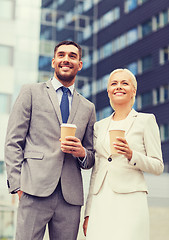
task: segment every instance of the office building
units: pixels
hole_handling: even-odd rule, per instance
[[[7,182],[4,160],[4,147],[7,124],[10,111],[14,101],[22,85],[28,83],[37,82],[38,76],[39,39],[40,27],[40,7],[41,1],[37,1],[29,0],[31,1],[21,0],[0,0],[0,27],[1,31],[0,40],[0,77],[1,81],[0,88],[0,157],[0,239],[14,239],[16,220],[16,212],[18,200],[17,195],[11,195],[8,193]]]
[[[77,87],[82,94],[90,100],[95,103],[97,112],[97,120],[101,119],[109,115],[112,111],[110,108],[106,90],[108,77],[111,71],[117,68],[128,68],[136,75],[138,83],[138,90],[134,108],[139,111],[154,113],[157,119],[160,129],[163,153],[165,164],[165,172],[169,172],[169,76],[169,4],[168,0],[125,0],[121,1],[117,0],[84,0],[42,0],[41,32],[40,50],[39,65],[39,81],[44,81],[48,79],[49,75],[52,76],[53,72],[51,65],[51,57],[53,57],[53,49],[57,42],[67,39],[74,40],[82,46],[83,50],[83,69],[78,75]]]

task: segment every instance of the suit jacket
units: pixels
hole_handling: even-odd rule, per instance
[[[121,193],[129,193],[139,191],[143,191],[148,192],[147,187],[144,178],[143,172],[146,172],[158,175],[162,173],[164,168],[161,149],[161,143],[160,138],[159,131],[154,115],[152,114],[139,113],[132,109],[128,116],[126,120],[126,126],[125,137],[129,145],[133,152],[132,158],[129,162],[128,159],[122,155],[112,157],[110,153],[110,146],[105,138],[111,121],[112,121],[112,115],[96,123],[94,127],[94,147],[96,151],[95,154],[95,164],[93,168],[91,177],[90,186],[85,215],[89,217],[91,204],[93,194],[98,194],[100,191],[105,178],[106,177],[110,187],[114,192]],[[107,161],[110,156],[113,161]]]
[[[9,119],[5,148],[5,157],[8,179],[8,186],[11,193],[18,188],[29,194],[42,197],[48,196],[55,190],[59,180],[61,177],[61,184],[63,193],[65,200],[71,204],[78,205],[83,205],[83,191],[81,169],[83,166],[79,160],[70,154],[64,154],[60,148],[60,126],[62,123],[60,108],[56,94],[50,80],[48,82],[24,85],[15,103]],[[72,123],[77,125],[76,137],[80,139],[83,145],[86,149],[87,154],[85,168],[91,168],[94,163],[93,138],[93,127],[95,120],[95,108],[93,104],[79,94],[75,90],[73,95],[71,111],[69,116],[68,123]]]

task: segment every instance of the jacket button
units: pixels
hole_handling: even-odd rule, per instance
[[[112,160],[111,156],[110,158],[109,156],[108,161],[111,162]]]

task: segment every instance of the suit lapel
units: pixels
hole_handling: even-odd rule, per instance
[[[110,123],[112,119],[113,113],[112,115],[105,119],[100,130],[100,136],[102,136],[100,140],[102,146],[106,152],[109,157],[110,154],[110,147],[109,140],[109,135],[108,131],[109,129]],[[105,138],[107,138],[108,136],[108,139]]]
[[[79,93],[76,92],[78,91],[74,90],[73,96],[71,109],[70,114],[68,119],[68,123],[72,123],[76,114],[80,101]]]
[[[134,109],[132,109],[126,119],[126,123],[125,136],[127,135],[134,122],[134,121],[136,118],[138,114]]]
[[[61,125],[62,123],[62,119],[61,115],[60,108],[57,96],[55,91],[51,82],[51,80],[50,80],[46,82],[47,92],[51,101],[55,111],[58,119],[60,123]]]
[[[50,80],[46,82],[46,85],[48,94],[53,106],[57,116],[60,123],[61,125],[62,123],[62,118],[59,104],[57,96],[55,91],[51,82],[51,80]],[[68,120],[68,123],[72,123],[78,108],[78,106],[80,102],[79,93],[78,94],[76,90],[74,90],[72,102],[72,105],[70,113]]]
[[[107,153],[109,156],[110,154],[110,144],[107,144],[108,141],[106,139],[107,136],[109,137],[109,133],[108,135],[107,134],[110,124],[111,121],[114,113],[112,115],[105,119],[105,120],[102,126],[101,131],[101,137],[102,135],[100,142],[102,142],[102,146]],[[138,112],[136,112],[133,108],[129,114],[126,119],[126,123],[125,136],[127,135],[134,122],[134,121],[136,118],[138,114]]]

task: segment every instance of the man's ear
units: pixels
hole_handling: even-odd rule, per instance
[[[83,62],[81,61],[80,60],[79,65],[78,71],[80,71],[81,70],[83,66]]]
[[[52,60],[51,64],[52,68],[55,68],[54,63],[55,65],[55,59],[53,57]]]

